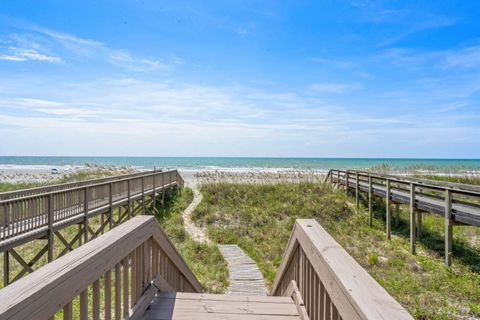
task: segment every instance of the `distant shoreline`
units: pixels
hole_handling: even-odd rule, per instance
[[[0,183],[45,183],[54,182],[66,176],[75,174],[79,172],[101,170],[108,173],[117,175],[130,172],[153,170],[153,168],[147,168],[140,166],[133,166],[125,165],[119,166],[95,164],[73,165],[50,165],[6,164],[0,164]],[[315,177],[315,180],[319,179],[327,174],[329,169],[319,168],[271,167],[228,167],[206,166],[197,168],[177,166],[170,166],[166,167],[156,167],[156,170],[174,169],[178,169],[188,184],[194,181],[199,177],[214,176],[212,175],[230,177],[227,179],[244,179],[248,177],[256,179],[263,177],[284,177],[304,176]],[[378,173],[385,173],[401,175],[428,175],[451,176],[480,176],[480,168],[458,167],[424,167],[420,166],[405,168],[401,168],[389,167],[384,165],[375,167],[360,167],[355,169],[362,170],[371,170]],[[346,169],[339,166],[332,165],[332,168]],[[56,173],[52,173],[52,169],[56,169]]]

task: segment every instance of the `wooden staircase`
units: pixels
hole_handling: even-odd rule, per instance
[[[297,220],[271,291],[271,296],[249,295],[245,296],[204,294],[198,281],[154,217],[137,216],[8,286],[0,290],[0,319],[79,319],[83,320],[116,319],[233,319],[263,319],[342,320],[370,319],[409,320],[414,318],[401,306],[363,269],[346,252],[314,219]]]

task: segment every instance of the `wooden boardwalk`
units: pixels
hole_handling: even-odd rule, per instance
[[[386,199],[386,226],[387,238],[391,238],[391,231],[392,215],[391,204],[397,205],[397,213],[399,205],[408,205],[410,213],[410,229],[411,251],[415,253],[416,236],[421,231],[422,217],[422,212],[430,213],[443,216],[445,221],[445,263],[451,266],[452,258],[453,225],[465,225],[480,226],[480,189],[474,186],[446,182],[422,180],[396,176],[375,174],[358,171],[347,171],[331,169],[328,174],[326,180],[339,188],[343,187],[347,195],[352,189],[355,193],[356,203],[358,207],[361,192],[367,193],[367,197],[369,213],[369,224],[371,225],[373,216],[372,201],[374,196]]]
[[[256,295],[265,296],[267,292],[263,276],[255,262],[250,257],[245,254],[243,250],[236,245],[219,245],[219,249],[227,262],[229,273],[230,284],[227,290],[229,295],[248,295],[246,296]]]
[[[163,200],[165,193],[174,188],[182,188],[184,182],[177,170],[168,171],[153,171],[73,183],[9,192],[0,194],[0,250],[4,255],[4,264],[3,268],[4,286],[20,278],[27,273],[33,272],[33,266],[47,253],[48,263],[72,250],[75,246],[85,243],[134,216],[145,211],[145,207],[154,203],[158,200]],[[31,260],[27,261],[14,248],[34,240],[47,240]],[[78,224],[78,231],[72,240],[67,241],[67,237],[61,232],[64,228]],[[19,273],[10,277],[10,259],[15,259],[23,268]],[[65,248],[56,258],[53,253],[54,240]],[[96,228],[88,221],[98,216],[101,224]]]

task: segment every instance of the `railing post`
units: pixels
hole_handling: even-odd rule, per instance
[[[153,177],[153,191],[152,200],[153,206],[155,209],[156,199],[156,175],[154,172]]]
[[[359,175],[357,170],[356,172],[356,206],[358,209],[359,205]]]
[[[130,219],[132,217],[131,202],[131,182],[130,184],[131,179],[128,179],[127,182],[127,194],[128,198],[127,205],[128,206],[127,211],[128,209],[128,215]]]
[[[452,194],[450,189],[446,189],[445,194],[445,264],[450,267],[452,263],[452,250],[453,232],[452,209]]]
[[[89,200],[88,195],[88,187],[85,187],[84,190],[84,240],[86,244],[88,241],[89,236],[87,235],[89,234],[88,229],[88,204]]]
[[[411,183],[410,186],[410,249],[412,254],[415,254],[416,250],[416,221],[415,216],[416,212],[415,201],[415,184]]]
[[[50,193],[48,196],[48,262],[54,261],[53,260],[53,229],[54,215],[54,211],[53,194]]]
[[[337,189],[340,189],[340,172],[341,171],[337,170]]]
[[[112,181],[109,185],[109,226],[111,230],[113,227],[113,184]]]
[[[348,187],[349,174],[348,169],[345,173],[345,195],[348,196],[348,189],[349,185]]]
[[[162,206],[163,208],[165,204],[164,200],[165,196],[165,184],[164,179],[165,181],[164,177],[165,173],[162,171],[161,179],[162,187]]]
[[[391,239],[391,217],[390,198],[390,181],[387,177],[386,182],[386,226],[387,238],[390,239]]]
[[[368,195],[369,219],[368,222],[369,222],[369,226],[371,227],[373,222],[373,205],[372,182],[372,178],[370,174],[368,177],[369,188]]]
[[[143,175],[141,180],[142,184],[142,214],[145,214],[145,188],[144,177]]]

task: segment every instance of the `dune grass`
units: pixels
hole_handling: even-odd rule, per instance
[[[447,175],[449,176],[443,175],[415,175],[416,178],[426,179],[431,180],[444,181],[456,183],[469,184],[476,185],[480,185],[480,176],[476,175]]]
[[[384,206],[380,200],[375,206],[376,218],[372,228],[368,227],[368,218],[363,205],[358,211],[350,204],[343,191],[338,191],[320,183],[273,184],[269,185],[249,184],[210,183],[202,185],[203,201],[194,213],[194,218],[198,223],[207,227],[210,239],[219,243],[236,243],[257,262],[268,283],[272,282],[289,238],[295,219],[300,218],[314,218],[391,294],[418,319],[480,319],[480,269],[480,229],[472,227],[456,227],[454,232],[454,263],[452,269],[443,265],[443,219],[425,214],[422,232],[419,237],[417,255],[409,254],[408,213],[401,210],[398,224],[393,226],[393,236],[391,242],[386,239],[384,219]]]
[[[0,192],[4,192],[32,188],[58,184],[75,182],[93,179],[103,178],[111,176],[118,175],[117,172],[98,169],[81,171],[77,172],[44,182],[24,182],[20,183],[0,182]]]

